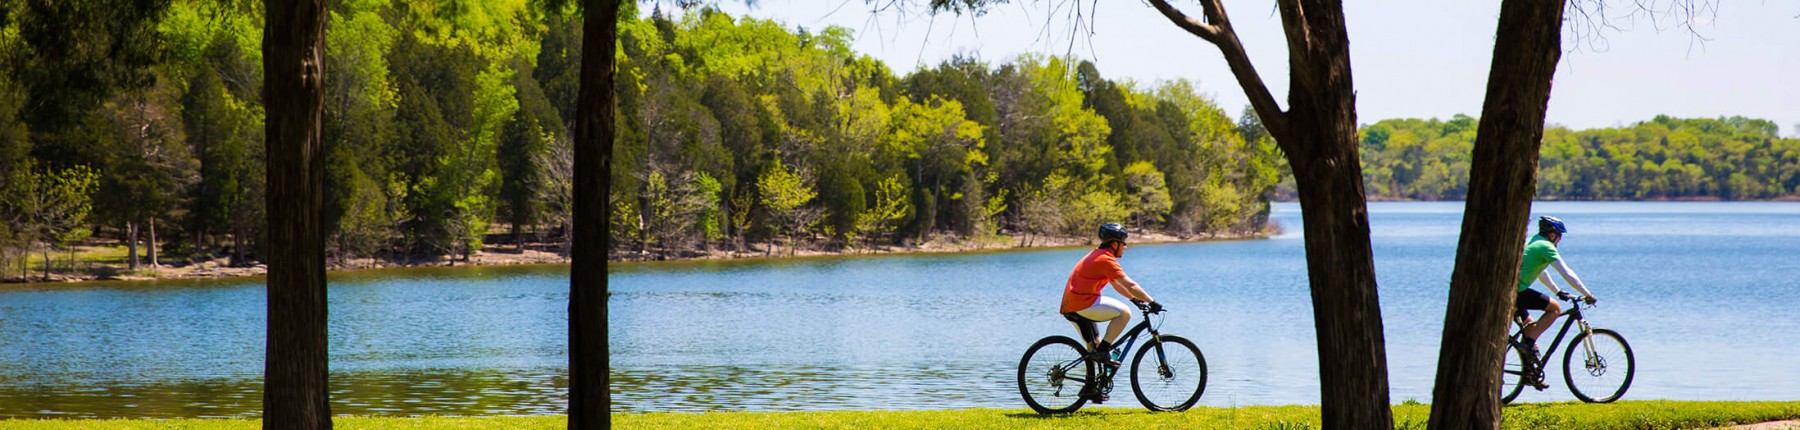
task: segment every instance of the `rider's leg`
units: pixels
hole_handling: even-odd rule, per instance
[[[1104,343],[1110,346],[1122,333],[1131,320],[1132,316],[1132,312],[1128,309],[1121,309],[1120,315],[1110,321],[1107,327],[1107,332]]]
[[[1524,328],[1524,333],[1527,338],[1535,340],[1550,328],[1554,321],[1560,317],[1560,304],[1555,301],[1549,301],[1544,308],[1544,315]]]
[[[1078,333],[1080,333],[1082,338],[1081,341],[1084,342],[1090,351],[1097,347],[1100,340],[1096,327],[1096,323],[1090,322],[1080,322],[1070,321],[1076,328]]]
[[[1131,314],[1127,306],[1116,299],[1102,296],[1091,307],[1077,312],[1082,317],[1095,321],[1110,321],[1106,335],[1099,346],[1107,346],[1121,334],[1125,326],[1130,320]]]

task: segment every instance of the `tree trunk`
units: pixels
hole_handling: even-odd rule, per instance
[[[155,218],[151,217],[148,222],[149,226],[147,248],[147,252],[150,266],[153,271],[159,268],[159,263],[157,251],[158,245],[155,226]]]
[[[126,242],[128,250],[127,267],[129,271],[135,271],[139,268],[138,239],[138,228],[136,223],[128,221],[126,224],[127,236]]]
[[[1453,274],[1428,429],[1499,429],[1501,421],[1499,395],[1505,333],[1513,305],[1521,256],[1521,242],[1525,233],[1536,183],[1535,176],[1552,80],[1561,52],[1560,32],[1566,3],[1559,1],[1506,0],[1502,5],[1486,96],[1474,147],[1469,189]]]
[[[581,78],[575,128],[574,200],[570,303],[570,360],[569,429],[610,429],[609,352],[607,341],[607,251],[610,247],[608,228],[612,152],[615,133],[614,112],[615,61],[619,0],[583,0],[582,9],[584,13]]]
[[[265,0],[265,28],[263,46],[265,76],[267,191],[265,202],[270,239],[267,284],[268,330],[265,356],[263,420],[264,428],[297,429],[329,429],[332,425],[329,405],[326,277],[321,209],[323,205],[324,152],[321,140],[323,38],[327,17],[326,0]]]
[[[1367,215],[1359,162],[1354,144],[1354,122],[1337,124],[1331,131],[1295,133],[1292,137],[1319,144],[1317,158],[1289,156],[1301,201],[1309,283],[1311,287],[1320,373],[1323,429],[1367,429],[1392,427],[1383,330],[1369,238]]]
[[[1320,372],[1322,425],[1326,429],[1392,429],[1385,345],[1368,225],[1366,199],[1359,156],[1354,92],[1345,22],[1340,1],[1304,0],[1279,4],[1289,49],[1290,87],[1287,113],[1273,112],[1272,98],[1256,108],[1290,162],[1301,204],[1310,289],[1312,293]],[[1243,65],[1233,65],[1238,75],[1255,74],[1245,60]],[[1266,93],[1257,80],[1255,90],[1244,84],[1254,98]]]

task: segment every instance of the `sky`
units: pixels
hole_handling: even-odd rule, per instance
[[[1774,120],[1784,136],[1800,136],[1800,0],[1693,0],[1709,8],[1694,14],[1664,11],[1644,13],[1631,1],[1614,0],[1606,15],[1613,29],[1580,32],[1565,24],[1564,53],[1555,76],[1547,123],[1577,129],[1628,126],[1660,114],[1681,117],[1741,116]],[[983,16],[930,15],[918,10],[872,12],[865,0],[757,0],[752,7],[740,2],[721,2],[725,11],[812,29],[838,25],[855,31],[854,50],[882,60],[900,74],[935,65],[956,55],[971,55],[991,63],[1003,63],[1025,53],[1068,55],[1093,61],[1103,76],[1149,82],[1187,78],[1235,118],[1248,102],[1216,48],[1174,26],[1142,0],[1098,0],[1099,11],[1083,9],[1083,25],[1077,29],[1070,0],[1017,0],[995,7]],[[1483,100],[1499,7],[1498,0],[1368,0],[1345,2],[1359,122],[1366,124],[1390,118],[1448,118],[1459,113],[1478,117]],[[1285,41],[1273,1],[1224,0],[1225,8],[1258,71],[1285,110],[1287,82]],[[1172,2],[1193,17],[1202,13],[1195,2]],[[1644,0],[1666,9],[1684,0]]]

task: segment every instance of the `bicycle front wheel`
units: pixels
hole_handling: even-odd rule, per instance
[[[1062,336],[1052,336],[1041,339],[1027,350],[1021,360],[1018,370],[1018,383],[1020,392],[1029,407],[1040,414],[1052,414],[1074,412],[1088,400],[1082,395],[1083,387],[1094,378],[1094,370],[1091,362],[1084,360],[1085,350],[1078,341]]]
[[[1609,329],[1593,329],[1590,335],[1579,335],[1565,352],[1563,367],[1565,379],[1574,395],[1582,401],[1590,403],[1608,403],[1619,399],[1630,386],[1635,372],[1635,365],[1632,351],[1621,335]]]
[[[1530,353],[1524,350],[1515,342],[1509,340],[1504,355],[1504,362],[1502,370],[1500,389],[1502,404],[1507,404],[1514,400],[1528,383],[1526,360],[1526,355]]]
[[[1204,392],[1208,375],[1204,357],[1195,344],[1187,339],[1171,335],[1161,335],[1159,340],[1148,341],[1138,352],[1132,362],[1131,384],[1136,396],[1144,406],[1153,411],[1181,411],[1192,407]]]

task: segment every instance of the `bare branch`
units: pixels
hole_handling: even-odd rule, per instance
[[[1696,45],[1703,47],[1709,40],[1698,27],[1710,25],[1717,16],[1718,10],[1717,0],[1631,0],[1627,2],[1599,0],[1569,0],[1565,27],[1569,29],[1573,49],[1585,48],[1595,52],[1604,52],[1611,47],[1606,33],[1631,31],[1642,20],[1647,20],[1652,28],[1659,32],[1672,29],[1681,29],[1689,34],[1689,51]]]
[[[1220,32],[1219,28],[1187,16],[1166,2],[1159,0],[1149,0],[1150,4],[1178,27],[1211,43],[1217,44]]]
[[[1248,97],[1252,106],[1267,129],[1278,135],[1287,134],[1286,116],[1279,106],[1255,69],[1230,24],[1229,18],[1218,0],[1205,0],[1201,2],[1206,21],[1202,22],[1186,15],[1164,0],[1146,0],[1174,24],[1219,48],[1231,70]]]

